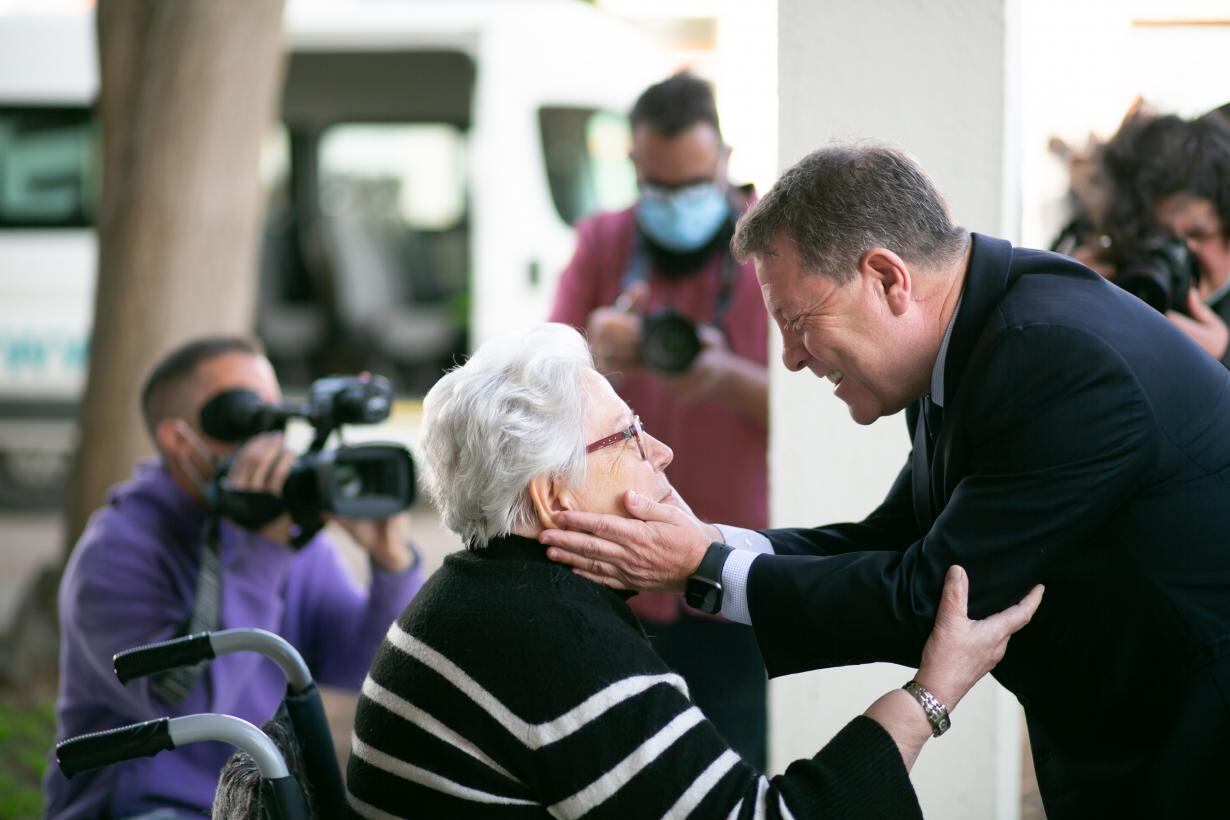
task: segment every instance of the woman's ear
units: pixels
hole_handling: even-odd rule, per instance
[[[530,496],[540,527],[544,529],[558,529],[558,512],[577,509],[576,499],[572,492],[560,478],[551,476],[538,476],[531,480],[529,487]]]

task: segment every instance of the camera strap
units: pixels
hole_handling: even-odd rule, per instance
[[[180,637],[218,630],[220,624],[221,594],[221,576],[219,536],[219,516],[212,511],[203,526],[201,556],[193,607],[185,624],[174,637]],[[153,693],[166,703],[179,703],[196,684],[204,672],[207,660],[193,665],[177,667],[152,676],[150,685]]]
[[[724,259],[721,271],[712,324],[721,329],[738,284],[739,274],[739,267],[728,247],[723,251]],[[627,268],[621,278],[621,292],[640,282],[647,282],[652,264],[650,253],[644,239],[638,231],[634,231],[633,248]]]

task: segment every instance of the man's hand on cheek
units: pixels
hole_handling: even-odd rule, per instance
[[[566,512],[559,515],[560,525],[567,529],[549,529],[540,533],[539,540],[548,546],[548,558],[572,567],[580,576],[612,588],[673,592],[683,591],[688,577],[695,571],[712,539],[710,529],[681,507],[672,503],[656,503],[630,490],[625,497],[625,504],[634,519],[580,512]]]

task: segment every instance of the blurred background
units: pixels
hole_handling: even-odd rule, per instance
[[[1230,100],[1230,16],[1224,2],[1185,0],[964,0],[934,14],[905,2],[882,2],[860,12],[826,0],[286,0],[279,46],[284,53],[274,120],[260,144],[259,219],[241,279],[200,257],[239,238],[203,236],[192,285],[167,288],[166,322],[143,343],[148,355],[108,359],[110,369],[142,373],[181,320],[209,328],[211,308],[187,294],[233,287],[240,316],[262,341],[289,394],[302,393],[317,376],[370,370],[390,377],[401,399],[389,424],[357,434],[414,444],[421,397],[443,370],[495,332],[546,318],[558,274],[571,256],[576,220],[594,211],[626,207],[637,197],[625,113],[643,88],[684,67],[714,81],[724,137],[732,147],[730,179],[767,191],[778,170],[833,136],[887,137],[916,153],[950,195],[962,223],[1034,247],[1047,247],[1071,215],[1070,174],[1089,138],[1106,139],[1139,97],[1159,111],[1193,117]],[[100,69],[94,4],[77,0],[0,0],[0,636],[0,818],[39,816],[38,780],[53,733],[55,581],[84,514],[102,502],[96,488],[70,490],[74,459],[94,444],[81,422],[98,315],[119,327],[98,288],[100,197],[104,159],[99,111]],[[1040,817],[1016,706],[995,700],[982,727],[1000,747],[990,787],[961,791],[957,800],[921,791],[924,809],[945,817]],[[854,444],[874,481],[817,509],[813,499],[774,493],[774,517],[783,524],[865,514],[907,444],[881,421]],[[867,692],[862,680],[825,673],[774,690],[771,769],[820,747],[825,738],[776,705],[803,701],[809,710],[841,713],[824,688]],[[772,480],[783,488],[807,457],[785,452],[782,440],[828,445],[792,435],[785,411],[808,388],[784,387],[774,372]],[[421,501],[411,512],[430,568],[459,545]],[[238,173],[222,158],[206,170],[160,165],[151,184]],[[894,49],[890,69],[923,77],[929,91],[886,80],[877,50],[886,31]],[[201,74],[182,105],[235,93],[223,76]],[[149,449],[110,456],[112,482]],[[966,151],[971,144],[995,146],[989,160]],[[126,328],[137,340],[120,350],[142,350],[142,327]],[[345,699],[338,699],[339,731],[345,738]],[[943,42],[927,38],[933,24],[943,27]]]

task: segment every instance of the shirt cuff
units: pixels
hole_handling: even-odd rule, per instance
[[[761,554],[773,554],[771,542],[762,534],[754,530],[722,524],[713,524],[722,536],[725,543],[734,548],[723,566],[722,579],[723,590],[721,615],[728,620],[747,625],[752,625],[747,599],[747,580],[752,562]]]
[[[744,549],[735,549],[728,556],[722,571],[722,605],[720,613],[727,620],[751,626],[751,621],[747,598],[747,582],[752,562],[762,554]]]
[[[721,524],[712,525],[720,532],[726,544],[739,550],[749,550],[757,553],[772,554],[774,551],[768,538],[758,531],[744,528]]]

